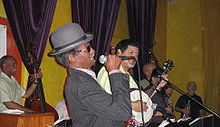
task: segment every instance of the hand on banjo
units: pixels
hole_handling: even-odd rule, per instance
[[[138,101],[131,102],[132,108],[133,110],[137,112],[141,112],[141,101],[137,100]],[[143,102],[142,103],[144,113],[146,111],[147,111],[148,108],[147,103]]]

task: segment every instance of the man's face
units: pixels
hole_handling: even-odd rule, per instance
[[[187,85],[187,89],[190,94],[194,94],[196,90],[196,84],[192,82]]]
[[[75,56],[78,67],[86,69],[90,69],[90,67],[92,67],[94,65],[95,61],[94,59],[95,53],[94,49],[90,46],[90,43],[86,43],[80,46],[80,47],[76,49],[76,53],[77,52]]]
[[[9,58],[6,60],[5,61],[3,65],[3,70],[2,70],[6,75],[11,76],[16,74],[17,70],[17,63],[15,59],[13,58]]]
[[[128,45],[127,49],[123,52],[122,53],[120,49],[118,52],[120,57],[121,56],[132,56],[136,58],[137,59],[138,59],[139,51],[139,49],[138,48],[134,46]],[[134,67],[136,63],[136,60],[132,59],[128,60],[122,60],[121,64],[123,68],[127,70]]]
[[[173,89],[172,88],[168,88],[164,90],[166,91],[165,92],[168,97],[170,97],[172,95],[173,91]]]
[[[143,71],[147,79],[150,80],[150,79],[152,72],[156,67],[154,64],[146,64],[145,66],[144,64]]]
[[[159,78],[155,77],[151,77],[151,83],[155,85],[159,82]]]

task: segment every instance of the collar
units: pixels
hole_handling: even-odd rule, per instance
[[[119,68],[119,70],[123,73],[128,74],[129,72],[125,70],[121,65]]]
[[[15,80],[15,79],[12,75],[11,78],[7,76],[4,72],[1,72],[0,74],[3,79],[8,80]]]
[[[94,78],[96,81],[97,79],[95,72],[89,69],[79,68],[74,68],[76,69],[84,72],[88,74]]]

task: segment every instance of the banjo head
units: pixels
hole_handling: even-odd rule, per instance
[[[145,92],[141,91],[142,95],[142,98],[143,102],[147,103],[148,108],[146,112],[144,112],[144,121],[145,123],[149,121],[152,117],[153,115],[152,102],[150,98],[149,97]],[[139,90],[135,90],[130,93],[131,101],[135,101],[140,100],[140,97]],[[142,119],[142,115],[141,112],[137,112],[133,110],[132,109],[132,113],[135,119],[136,120],[141,123],[143,123]]]

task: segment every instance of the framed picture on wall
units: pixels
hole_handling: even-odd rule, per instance
[[[6,55],[7,51],[7,44],[6,46],[7,42],[6,44],[7,38],[7,34],[6,36],[7,32],[7,26],[0,24],[0,58],[5,55]]]

